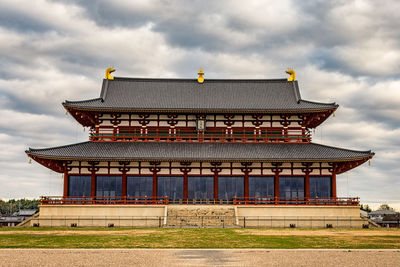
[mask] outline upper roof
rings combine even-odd
[[[140,142],[83,142],[64,146],[41,149],[30,149],[25,152],[30,156],[49,159],[66,160],[94,160],[127,161],[133,160],[188,161],[260,161],[282,161],[286,162],[297,161],[306,161],[310,162],[321,161],[350,161],[368,158],[375,154],[370,151],[358,151],[339,148],[312,143],[180,143]]]
[[[37,211],[36,209],[21,209],[23,210],[18,210],[20,211],[13,213],[17,216],[30,216],[34,215]]]
[[[159,79],[125,78],[114,77],[114,80],[104,79],[100,97],[95,99],[80,101],[64,101],[63,106],[82,110],[132,112],[136,111],[159,112],[186,112],[190,113],[209,112],[282,112],[317,112],[335,109],[339,106],[334,103],[321,103],[303,100],[301,98],[297,81],[287,81],[287,79],[253,80],[241,80],[207,79],[202,83],[198,83],[196,79]]]
[[[393,214],[397,214],[397,212],[392,210],[375,210],[377,211],[372,211],[368,214],[371,215],[382,215]]]

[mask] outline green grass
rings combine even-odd
[[[328,248],[367,249],[382,248],[400,249],[400,230],[394,235],[386,235],[387,231],[377,230],[364,230],[363,233],[370,231],[379,231],[373,235],[352,233],[351,229],[343,235],[327,235],[326,230],[320,234],[317,229],[313,235],[302,235],[300,230],[292,230],[297,231],[297,235],[282,235],[276,234],[276,229],[274,235],[268,235],[268,230],[257,229],[253,231],[249,229],[106,229],[102,228],[80,229],[66,229],[24,228],[20,229],[12,228],[6,229],[2,228],[0,232],[0,248],[272,248],[292,249],[297,248]]]

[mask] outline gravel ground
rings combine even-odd
[[[400,250],[326,250],[322,249],[316,250],[279,250],[257,249],[242,249],[238,250],[230,249],[0,249],[0,266],[118,266],[364,266],[400,266]]]

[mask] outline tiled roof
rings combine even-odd
[[[375,210],[377,211],[373,211],[368,214],[371,215],[384,215],[393,214],[397,214],[397,212],[392,210]]]
[[[215,161],[341,161],[363,159],[370,157],[375,154],[370,151],[357,151],[338,148],[312,143],[296,144],[298,143],[186,143],[149,143],[145,142],[141,143],[131,142],[83,142],[64,146],[42,149],[30,149],[25,152],[29,155],[43,158],[63,160],[72,160],[76,159],[85,160],[109,160],[113,161],[124,160],[150,160],[173,161],[194,161],[198,160]]]
[[[301,99],[297,81],[290,82],[285,79],[263,80],[216,80],[206,79],[202,85],[193,79],[156,79],[122,78],[115,77],[114,80],[104,80],[100,97],[95,99],[80,101],[64,101],[63,106],[87,110],[116,111],[174,111],[199,112],[205,111],[209,112],[230,111],[257,112],[286,112],[333,110],[339,106],[334,103],[318,103]]]

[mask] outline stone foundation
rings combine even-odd
[[[41,205],[39,215],[38,217],[31,220],[27,226],[33,226],[38,224],[41,227],[162,227],[165,223],[164,218],[166,215],[167,206],[137,205],[133,206],[123,205]]]
[[[309,228],[324,228],[328,227],[337,228],[362,228],[363,224],[368,224],[368,221],[360,217],[360,211],[359,206],[237,206],[237,214],[239,218],[239,225],[243,227],[282,227]]]
[[[368,221],[360,217],[359,206],[244,206],[222,205],[169,205],[165,206],[159,205],[68,205],[41,205],[39,214],[22,224],[24,226],[57,227],[268,227],[323,228],[329,227],[336,228],[361,228],[364,224],[368,224]]]

